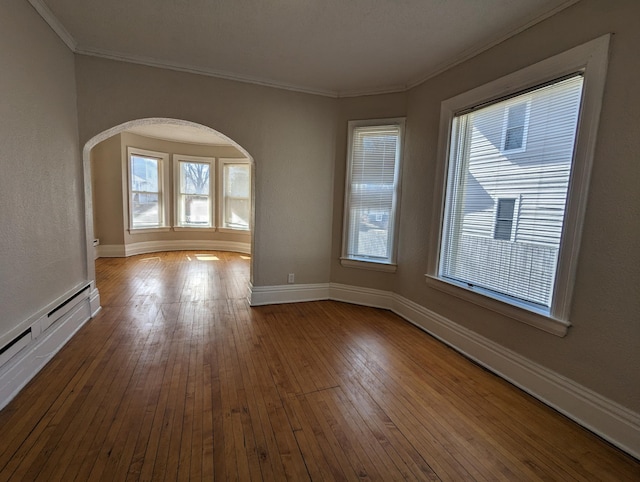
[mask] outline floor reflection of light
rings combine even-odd
[[[185,257],[190,261],[192,261],[191,257],[188,255]]]
[[[241,255],[240,258],[243,259],[252,259],[250,258],[252,257],[248,256]]]
[[[148,257],[150,258],[144,258],[140,260],[142,261],[147,261],[160,260],[160,257]]]
[[[217,256],[208,254],[196,254],[195,256],[197,260],[202,261],[218,261],[219,259]]]

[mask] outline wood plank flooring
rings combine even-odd
[[[249,265],[247,256],[222,252],[173,252],[97,261],[98,285],[104,306],[0,414],[0,481],[205,481],[459,480],[640,480],[640,463],[468,360],[389,312],[330,301],[250,308],[246,302]]]

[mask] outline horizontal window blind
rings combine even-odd
[[[530,303],[550,308],[562,230],[583,86],[583,76],[576,75],[508,99],[469,111],[454,118],[450,147],[450,158],[439,272],[440,276],[511,298],[516,302]]]
[[[347,256],[352,257],[377,258],[381,260],[389,260],[391,256],[394,215],[395,192],[397,187],[399,153],[400,145],[400,126],[395,125],[353,127],[352,136],[350,168],[350,186],[348,202],[348,231]]]
[[[223,212],[223,226],[226,228],[248,230],[250,218],[250,164],[237,164],[225,163],[223,169],[223,186],[224,194],[223,201],[224,205]]]

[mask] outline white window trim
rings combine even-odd
[[[130,234],[141,234],[154,232],[161,232],[170,230],[169,220],[170,216],[170,200],[171,194],[169,184],[169,154],[167,153],[152,151],[128,146],[127,151],[125,183],[127,199],[127,220],[125,221]],[[162,210],[162,226],[154,227],[134,228],[132,224],[132,199],[131,182],[130,178],[131,174],[131,159],[132,155],[154,158],[159,160],[160,164],[158,184],[161,188],[161,201],[160,206]]]
[[[500,152],[505,155],[510,155],[525,152],[526,150],[530,117],[531,99],[524,101],[514,102],[506,105],[503,121],[502,137],[500,147]],[[525,112],[525,119],[523,132],[522,147],[513,149],[504,149],[508,128],[508,119],[509,109],[514,106],[522,103],[526,103]]]
[[[388,272],[395,272],[397,268],[398,220],[399,209],[403,152],[406,119],[403,117],[393,118],[348,121],[348,146],[345,187],[342,246],[342,251],[340,259],[341,265],[348,268],[357,268]],[[353,130],[358,127],[375,126],[383,126],[385,125],[395,125],[399,126],[398,161],[395,167],[395,185],[392,202],[393,221],[389,228],[392,232],[390,239],[392,243],[389,260],[372,259],[347,255],[349,238],[349,214],[350,206],[348,201],[351,196],[351,185]]]
[[[174,207],[173,226],[173,231],[215,231],[216,224],[215,213],[216,206],[215,189],[215,157],[209,157],[192,156],[179,154],[173,154],[173,172],[174,188],[173,203]],[[180,161],[209,164],[209,185],[210,215],[209,226],[196,226],[182,225],[179,218],[180,208]]]
[[[249,220],[249,229],[231,228],[223,226],[224,222],[225,191],[224,188],[224,166],[231,164],[239,164],[248,165],[250,169],[250,193],[249,200],[250,206],[253,195],[253,172],[251,172],[251,162],[245,158],[218,158],[218,191],[220,194],[218,201],[218,207],[217,211],[218,219],[218,232],[224,233],[247,234],[251,234],[253,223],[252,219]]]
[[[610,34],[603,36],[462,94],[442,102],[439,135],[437,172],[435,178],[434,205],[426,282],[432,287],[559,336],[565,336],[570,325],[570,309],[587,197],[606,76]],[[479,290],[459,285],[438,276],[439,257],[445,206],[445,186],[449,160],[451,128],[455,114],[469,108],[517,93],[575,72],[582,72],[585,78],[580,117],[577,129],[573,164],[569,188],[551,309],[546,312],[514,305],[498,299],[485,296]]]

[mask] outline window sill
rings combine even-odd
[[[132,235],[163,232],[168,232],[172,229],[169,227],[159,227],[155,228],[130,228],[128,232]]]
[[[207,226],[200,226],[202,227],[194,226],[175,226],[171,229],[176,232],[183,231],[209,231],[213,232],[216,230],[215,227]]]
[[[397,264],[393,263],[388,263],[377,261],[367,260],[348,258],[340,258],[340,262],[343,267],[364,269],[377,271],[388,272],[396,272],[397,268]]]
[[[221,233],[240,234],[244,234],[249,235],[251,234],[251,230],[247,229],[243,229],[237,228],[239,229],[225,227],[221,227],[217,230]]]
[[[487,296],[468,288],[451,283],[431,275],[426,274],[425,278],[428,285],[433,288],[511,318],[557,336],[562,337],[566,335],[571,324],[567,321],[558,320],[540,312],[531,311],[523,307],[516,306]]]

